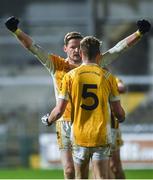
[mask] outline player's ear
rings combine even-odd
[[[101,57],[101,54],[97,54],[96,58],[96,62],[98,65]]]
[[[79,54],[82,60],[82,52],[83,51],[79,50]]]
[[[63,47],[63,50],[66,54],[67,52],[67,46],[65,44]]]

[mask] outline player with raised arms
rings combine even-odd
[[[64,75],[69,71],[82,63],[81,58],[79,54],[80,42],[83,37],[80,33],[76,32],[71,32],[65,35],[64,42],[64,51],[67,55],[66,59],[53,54],[46,51],[40,46],[36,43],[33,40],[30,36],[21,30],[18,26],[20,21],[17,17],[12,16],[7,19],[5,23],[6,26],[21,43],[24,47],[28,49],[46,68],[49,72],[53,79],[56,98],[57,98],[61,84],[61,81]],[[63,165],[64,171],[64,175],[66,179],[74,179],[74,168],[71,149],[70,132],[71,126],[71,122],[70,111],[71,113],[70,105],[68,105],[63,115],[56,123],[56,128],[59,148],[61,153],[61,160]],[[106,66],[116,59],[118,57],[127,49],[132,46],[141,39],[144,34],[150,30],[150,23],[145,20],[141,20],[137,22],[138,30],[126,38],[122,40],[113,47],[106,52],[101,54],[98,61],[101,67]]]

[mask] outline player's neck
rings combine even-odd
[[[78,65],[82,64],[82,60],[77,60],[79,61],[72,60],[67,58],[66,60],[71,64],[76,65]]]
[[[92,63],[97,64],[96,60],[94,59],[90,59],[90,60],[86,58],[87,59],[83,59],[83,63],[86,64],[91,64]]]

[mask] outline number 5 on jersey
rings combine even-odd
[[[91,105],[82,104],[81,107],[86,110],[93,110],[98,106],[99,102],[98,98],[96,94],[90,91],[92,89],[97,89],[97,85],[95,84],[83,84],[82,98],[83,97],[85,99],[90,97],[91,98],[94,100],[94,103]]]

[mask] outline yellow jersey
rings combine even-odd
[[[29,49],[32,54],[37,57],[37,58],[46,68],[49,72],[52,77],[53,80],[55,93],[56,101],[58,100],[59,91],[61,84],[62,79],[64,75],[72,69],[76,67],[76,65],[73,65],[68,62],[68,61],[61,57],[53,54],[51,54],[45,51],[42,47],[38,45],[33,42],[33,43]],[[126,45],[126,40],[122,40],[122,41],[109,50],[103,54],[102,55],[100,61],[99,59],[99,64],[101,67],[105,67],[118,57],[124,50],[128,48],[127,43]],[[63,115],[60,119],[66,121],[71,121],[71,108],[70,104],[68,104],[65,111]]]
[[[53,79],[55,86],[54,85],[56,96],[57,99],[59,94],[59,88],[60,90],[62,80],[65,74],[76,67],[78,66],[74,65],[73,65],[69,63],[69,62],[62,58],[58,56],[52,55],[51,54],[51,59],[50,59],[54,65],[54,67],[56,70],[53,76],[55,77]],[[71,121],[71,106],[69,102],[68,104],[61,119],[61,120],[70,121]]]
[[[109,101],[107,100],[114,101],[119,101],[119,95],[115,78],[111,73],[103,69],[96,64],[82,64],[81,66],[76,68],[65,75],[63,79],[60,93],[59,97],[71,101],[71,119],[73,123],[73,127],[72,131],[73,133],[74,143],[81,146],[91,147],[102,146],[108,144],[108,138],[107,125],[110,118],[109,105]]]

